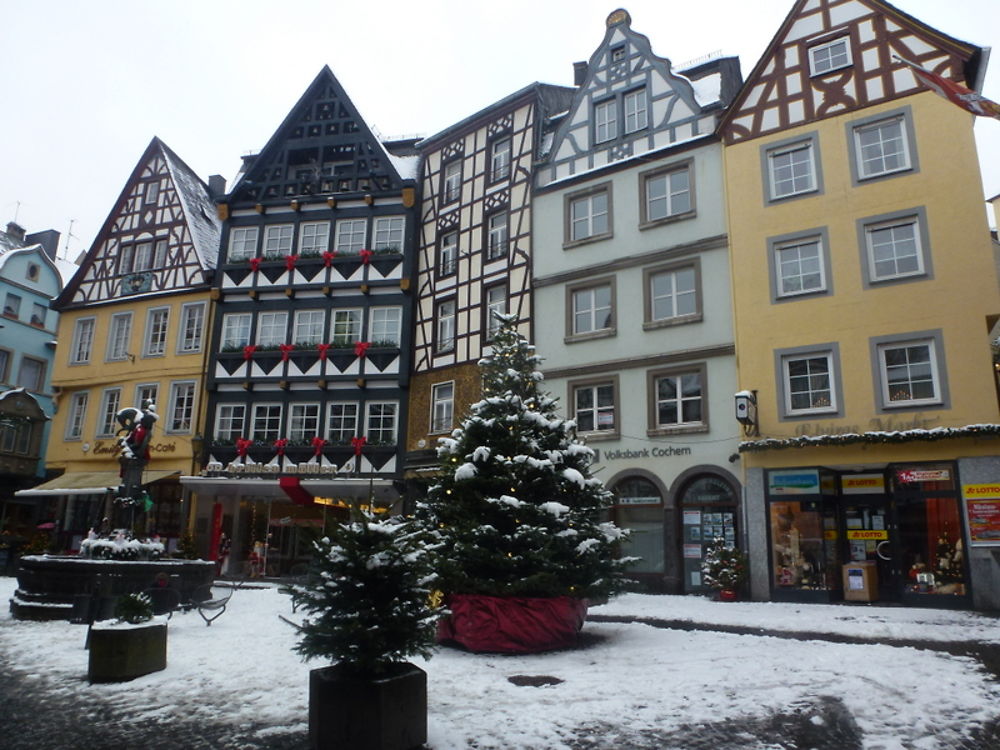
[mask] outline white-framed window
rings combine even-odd
[[[8,292],[5,297],[3,311],[3,315],[14,318],[19,318],[19,315],[22,302],[22,298],[18,295]]]
[[[510,137],[506,137],[495,140],[491,145],[490,164],[490,182],[496,182],[508,178],[510,175],[512,155],[512,142]]]
[[[312,222],[302,223],[299,228],[299,246],[298,250],[299,254],[315,255],[319,255],[328,250],[329,240],[330,222]]]
[[[810,139],[770,149],[767,153],[770,194],[771,199],[779,199],[816,191],[817,187],[814,142]]]
[[[142,408],[145,403],[156,405],[158,404],[158,397],[159,383],[144,383],[136,385],[135,394],[134,407]]]
[[[215,430],[215,440],[235,441],[243,437],[245,428],[246,405],[241,404],[220,404],[217,408]]]
[[[338,309],[333,311],[332,316],[331,342],[337,346],[351,345],[361,340],[362,314],[361,309]]]
[[[333,402],[328,405],[327,439],[330,443],[339,444],[349,444],[352,438],[359,435],[358,424],[358,404],[349,402]]]
[[[132,312],[113,314],[110,324],[110,330],[107,345],[106,360],[111,361],[122,361],[128,358],[132,323]]]
[[[145,271],[151,269],[153,264],[153,242],[140,242],[135,246],[133,264],[133,271],[138,272]]]
[[[454,274],[457,268],[458,244],[458,239],[459,235],[458,231],[450,231],[441,235],[439,249],[439,276],[448,276]]]
[[[698,278],[695,266],[684,266],[650,273],[649,278],[650,321],[661,321],[695,315],[699,312],[698,297]]]
[[[454,381],[449,381],[432,385],[431,423],[430,428],[430,433],[441,433],[450,431],[453,425],[454,405]]]
[[[820,237],[810,237],[777,244],[774,248],[774,262],[777,296],[782,297],[813,293],[826,290],[825,264],[823,255],[824,251]]]
[[[367,219],[341,219],[336,222],[335,252],[344,255],[358,254],[364,249],[367,237]]]
[[[143,357],[150,357],[163,356],[166,352],[166,346],[169,322],[170,308],[163,307],[150,309],[147,315],[143,352]]]
[[[461,194],[462,168],[461,160],[455,160],[445,165],[442,175],[442,203],[450,203],[458,200]]]
[[[921,234],[917,216],[910,216],[877,223],[867,224],[864,228],[868,262],[868,277],[871,282],[877,282],[925,274],[924,254],[921,244]]]
[[[200,352],[202,348],[206,303],[200,302],[198,303],[187,303],[182,306],[178,345],[178,352],[183,354]]]
[[[320,435],[320,405],[316,403],[294,403],[289,405],[289,416],[288,439],[294,441],[306,441]]]
[[[601,143],[607,141],[614,140],[618,136],[617,117],[617,100],[613,98],[594,104],[594,137],[596,143]]]
[[[500,327],[502,321],[496,316],[506,314],[508,302],[507,289],[505,283],[486,287],[484,296],[485,310],[485,329],[489,340],[493,339]]]
[[[44,304],[33,302],[32,305],[32,312],[29,321],[31,325],[37,326],[43,328],[45,327],[49,307]]]
[[[641,219],[644,224],[690,213],[692,209],[692,195],[689,166],[646,175],[643,180],[644,192],[643,215]]]
[[[396,421],[398,406],[395,402],[369,402],[366,407],[366,437],[368,443],[379,445],[394,445],[396,441]]]
[[[297,345],[315,346],[323,341],[325,319],[326,315],[323,310],[299,310],[294,313],[294,322],[293,343]]]
[[[253,226],[251,227],[235,227],[230,230],[229,242],[228,259],[231,262],[245,260],[255,256],[257,252],[258,232],[258,227]]]
[[[227,313],[223,315],[221,345],[222,351],[237,351],[241,350],[250,343],[250,335],[252,319],[252,313]]]
[[[615,386],[613,382],[579,384],[572,387],[574,411],[573,418],[577,425],[578,432],[586,433],[593,432],[613,432],[617,429],[615,399]]]
[[[377,251],[383,251],[402,252],[405,228],[405,216],[386,216],[374,218],[373,235],[373,249]]]
[[[610,230],[609,213],[609,192],[603,189],[577,197],[568,198],[568,241],[573,242],[584,240],[608,234]]]
[[[370,308],[369,341],[374,345],[399,346],[401,329],[402,308],[398,306],[388,306],[386,307],[374,307]]]
[[[123,245],[120,249],[118,255],[118,274],[127,274],[132,272],[132,266],[134,249],[134,245]]]
[[[274,347],[286,342],[288,316],[287,312],[282,311],[278,312],[262,312],[258,314],[256,342],[257,346],[265,346]]]
[[[14,385],[36,393],[41,392],[43,388],[46,364],[44,360],[34,358],[22,354],[18,370],[18,375]]]
[[[158,199],[160,191],[159,188],[159,181],[157,180],[145,184],[144,201],[147,203],[155,203]]]
[[[631,133],[644,129],[648,126],[647,109],[647,102],[646,91],[644,88],[626,93],[623,98],[624,106],[625,133]]]
[[[282,430],[283,410],[282,405],[277,403],[258,403],[253,406],[251,429],[251,439],[271,443],[281,437]]]
[[[782,358],[782,370],[785,414],[790,415],[802,415],[832,412],[836,412],[839,408],[834,380],[834,361],[832,351],[787,355]]]
[[[900,341],[878,344],[877,349],[883,407],[931,405],[941,403],[942,394],[937,357],[936,341],[932,338],[909,341]]]
[[[436,338],[436,352],[449,352],[454,350],[455,344],[456,306],[455,300],[449,300],[439,303],[437,313]]]
[[[845,36],[834,40],[811,47],[808,52],[809,56],[810,72],[813,76],[820,75],[852,65],[852,59],[849,38]]]
[[[703,371],[696,371],[653,375],[654,403],[654,416],[653,429],[667,429],[703,425],[705,419],[704,412]]]
[[[192,381],[181,381],[171,383],[170,396],[170,404],[167,423],[167,431],[173,433],[190,432],[193,424],[196,384]]]
[[[154,268],[164,268],[167,264],[167,257],[168,243],[166,239],[157,239],[154,246],[153,265]]]
[[[66,440],[78,440],[82,439],[89,396],[89,391],[79,391],[72,394],[67,419],[66,427],[64,435]]]
[[[70,355],[70,364],[84,364],[89,363],[92,353],[93,343],[96,323],[95,318],[81,318],[76,321],[74,328],[74,332]]]
[[[278,225],[269,225],[265,227],[264,232],[263,255],[266,258],[278,258],[291,254],[294,229],[293,224],[282,224]]]
[[[583,334],[609,329],[613,327],[612,285],[608,283],[576,289],[571,292],[571,304],[572,322],[571,333],[575,335]]]
[[[911,164],[905,118],[901,116],[896,116],[891,118],[859,126],[853,129],[858,178],[867,179],[910,169]]]
[[[509,223],[507,211],[491,214],[487,221],[487,260],[506,258],[508,254],[509,244]]]

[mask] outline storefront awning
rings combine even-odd
[[[118,487],[121,482],[119,471],[101,471],[99,472],[67,472],[61,476],[41,484],[33,488],[16,491],[15,496],[21,497],[63,495],[103,494]],[[143,484],[147,485],[179,474],[178,470],[148,470],[143,473]]]

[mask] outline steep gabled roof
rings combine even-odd
[[[215,203],[210,194],[207,184],[197,176],[191,168],[160,140],[154,137],[161,148],[171,173],[183,207],[191,233],[193,244],[205,270],[214,269],[217,263],[221,231],[221,226],[216,212]]]

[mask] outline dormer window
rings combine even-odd
[[[159,182],[157,181],[146,183],[144,199],[146,203],[154,203],[157,201],[159,194]]]
[[[612,48],[611,53],[611,61],[614,62],[624,60],[626,53],[626,48],[624,44]]]
[[[844,36],[809,48],[810,76],[818,76],[852,65],[852,59],[849,41],[849,37]]]

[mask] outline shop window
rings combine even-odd
[[[682,507],[681,514],[682,537],[683,585],[685,592],[695,592],[707,590],[702,581],[701,567],[709,544],[716,538],[723,538],[729,546],[738,546],[736,519],[737,496],[729,483],[720,477],[710,476],[701,476],[688,483],[680,493]]]
[[[837,550],[834,542],[827,543],[826,531],[836,533],[836,515],[834,509],[819,498],[811,499],[787,499],[771,502],[769,510],[773,580],[774,590],[821,591],[837,589],[839,575]]]
[[[618,482],[614,489],[615,498],[615,524],[630,531],[630,538],[621,544],[621,555],[641,558],[629,568],[630,573],[647,574],[664,573],[664,540],[662,496],[658,488],[650,481],[642,477],[630,477]]]

